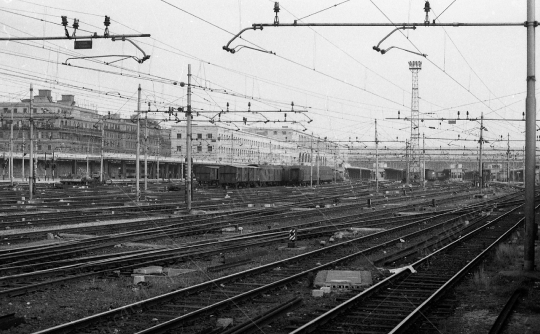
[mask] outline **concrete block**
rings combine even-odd
[[[137,284],[141,282],[145,282],[145,276],[143,275],[133,275],[133,284]]]
[[[248,208],[253,208],[254,206],[254,204],[248,204],[248,206],[247,204]]]
[[[331,292],[331,287],[321,287],[320,289],[322,292],[326,294]]]
[[[225,232],[234,232],[236,231],[236,227],[225,227],[227,228],[222,228],[222,230],[220,231]]]
[[[323,297],[324,293],[322,290],[312,290],[312,296],[315,297]]]
[[[233,325],[233,319],[231,318],[218,318],[217,321],[216,326],[219,327],[226,328]]]
[[[163,267],[159,266],[147,266],[149,267],[138,268],[134,269],[133,272],[135,274],[162,274],[163,272]]]
[[[333,206],[330,204],[325,204],[325,208],[330,208]]]

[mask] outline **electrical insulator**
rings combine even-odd
[[[274,25],[278,25],[279,24],[279,20],[278,16],[279,10],[280,12],[279,2],[275,2],[274,7],[275,17],[274,21]]]
[[[73,27],[75,30],[79,28],[79,21],[78,19],[74,19]]]
[[[398,119],[400,119],[400,111],[398,111]]]
[[[109,16],[105,16],[105,19],[104,24],[107,28],[109,26],[111,22],[110,23],[110,18]]]

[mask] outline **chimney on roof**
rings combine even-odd
[[[34,97],[36,102],[52,102],[51,90],[41,90],[40,88],[38,95]]]
[[[74,96],[75,95],[62,95],[62,99],[57,102],[63,104],[70,106],[75,105]]]

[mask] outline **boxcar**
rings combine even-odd
[[[225,165],[219,167],[218,176],[219,184],[222,186],[232,186],[236,187],[240,186],[244,187],[257,185],[260,179],[259,172],[259,167],[249,166],[245,166]]]
[[[282,180],[283,167],[281,166],[268,165],[258,166],[259,170],[259,179],[258,181],[260,185],[277,185],[281,184]]]
[[[430,169],[426,169],[425,172],[425,180],[430,181],[435,181],[437,179],[435,171]]]
[[[193,165],[193,173],[200,184],[217,185],[219,182],[219,168],[220,167],[216,166]]]

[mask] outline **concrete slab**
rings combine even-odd
[[[319,290],[312,290],[312,296],[315,297],[323,297],[324,293],[323,291]]]
[[[226,328],[233,325],[233,319],[231,318],[218,318],[216,324],[217,327]]]
[[[147,267],[137,268],[133,270],[133,273],[136,274],[146,274],[144,275],[153,274],[162,274],[163,272],[163,267],[159,266],[149,266]]]
[[[362,289],[373,284],[371,273],[370,271],[355,271],[333,270],[320,270],[317,274],[313,283],[315,287],[326,287],[339,290],[353,290]]]

